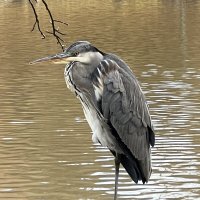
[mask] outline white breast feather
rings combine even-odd
[[[96,143],[100,142],[102,146],[110,146],[109,138],[108,137],[107,130],[104,128],[103,127],[99,119],[95,110],[93,109],[88,109],[88,108],[83,102],[82,104],[84,113],[87,121],[92,130],[93,134],[92,136],[92,140],[95,144]]]
[[[97,86],[93,84],[95,95],[97,101],[99,101],[101,99],[103,92],[103,84],[102,75],[101,71],[97,68],[99,75],[98,79],[97,77],[98,83],[98,85]]]

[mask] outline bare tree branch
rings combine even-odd
[[[34,13],[35,18],[35,22],[33,26],[31,31],[34,31],[36,24],[37,26],[39,31],[42,36],[42,40],[43,38],[44,40],[45,36],[40,27],[40,24],[37,13],[33,4],[31,1],[32,0],[29,0],[29,2],[31,6]],[[36,2],[37,4],[37,0],[35,0]]]
[[[51,13],[51,12],[48,7],[47,2],[46,4],[45,0],[42,0],[43,4],[44,4],[47,11],[51,20],[52,28],[52,35],[56,38],[58,45],[59,43],[62,48],[64,51],[63,46],[61,42],[63,42],[63,38],[62,40],[61,37],[56,33],[59,33],[55,27],[55,22]]]
[[[56,28],[56,23],[58,23],[68,26],[68,24],[62,21],[58,20],[56,20],[54,19],[52,14],[48,6],[48,5],[45,0],[42,0],[42,2],[44,5],[49,16],[51,25],[52,27],[52,31],[46,31],[46,33],[47,33],[54,36],[56,38],[57,42],[57,45],[58,43],[61,47],[63,51],[64,49],[64,45],[61,43],[65,41],[60,37],[65,35],[66,35],[66,34],[60,31],[58,26],[58,28]],[[35,24],[34,22],[33,27],[31,31],[34,31],[37,24],[37,26],[38,30],[42,36],[42,39],[46,38],[46,37],[41,28],[39,18],[36,10],[34,4],[33,6],[32,0],[28,0],[34,13],[35,19]],[[37,4],[37,0],[33,0],[36,2]]]

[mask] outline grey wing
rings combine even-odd
[[[151,169],[150,158],[150,149],[149,147],[154,145],[155,139],[150,117],[145,99],[140,87],[135,77],[132,73],[130,69],[126,70],[125,66],[121,67],[114,60],[108,59],[101,62],[93,76],[93,81],[95,93],[96,98],[98,103],[98,107],[102,114],[105,119],[107,119],[108,123],[112,128],[125,146],[129,149],[133,156],[137,159],[145,177],[147,181],[150,174]]]

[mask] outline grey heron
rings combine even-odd
[[[93,142],[99,143],[103,146],[108,148],[115,158],[115,190],[114,199],[117,199],[118,184],[119,168],[121,163],[133,181],[137,184],[140,179],[144,183],[148,182],[152,171],[151,162],[151,145],[153,148],[155,141],[155,136],[153,127],[145,98],[140,86],[133,72],[125,62],[117,56],[113,54],[108,54],[98,49],[90,43],[86,41],[78,41],[67,48],[61,53],[36,60],[31,63],[32,64],[43,62],[52,62],[56,64],[65,64],[64,76],[68,87],[77,97],[81,102],[85,116],[92,131],[93,132],[92,137]]]

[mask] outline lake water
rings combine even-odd
[[[156,144],[152,151],[153,172],[149,183],[145,185],[133,183],[125,171],[121,167],[119,183],[119,199],[151,199],[155,200],[182,199],[200,199],[200,63],[200,1],[194,0],[104,0],[100,1],[96,0],[49,0],[49,6],[55,18],[69,23],[69,27],[61,26],[62,30],[68,35],[64,36],[67,45],[77,40],[88,40],[103,51],[116,53],[130,65],[140,82],[149,104],[156,133]],[[113,199],[114,187],[114,166],[113,157],[108,150],[92,143],[91,138],[91,131],[85,119],[79,102],[66,87],[63,74],[64,66],[52,65],[28,65],[29,61],[62,51],[53,37],[49,36],[43,41],[38,31],[31,32],[34,21],[33,13],[27,0],[1,0],[0,5],[0,155],[0,199],[31,200],[72,200]],[[47,28],[47,16],[40,0],[37,6],[44,32]]]

